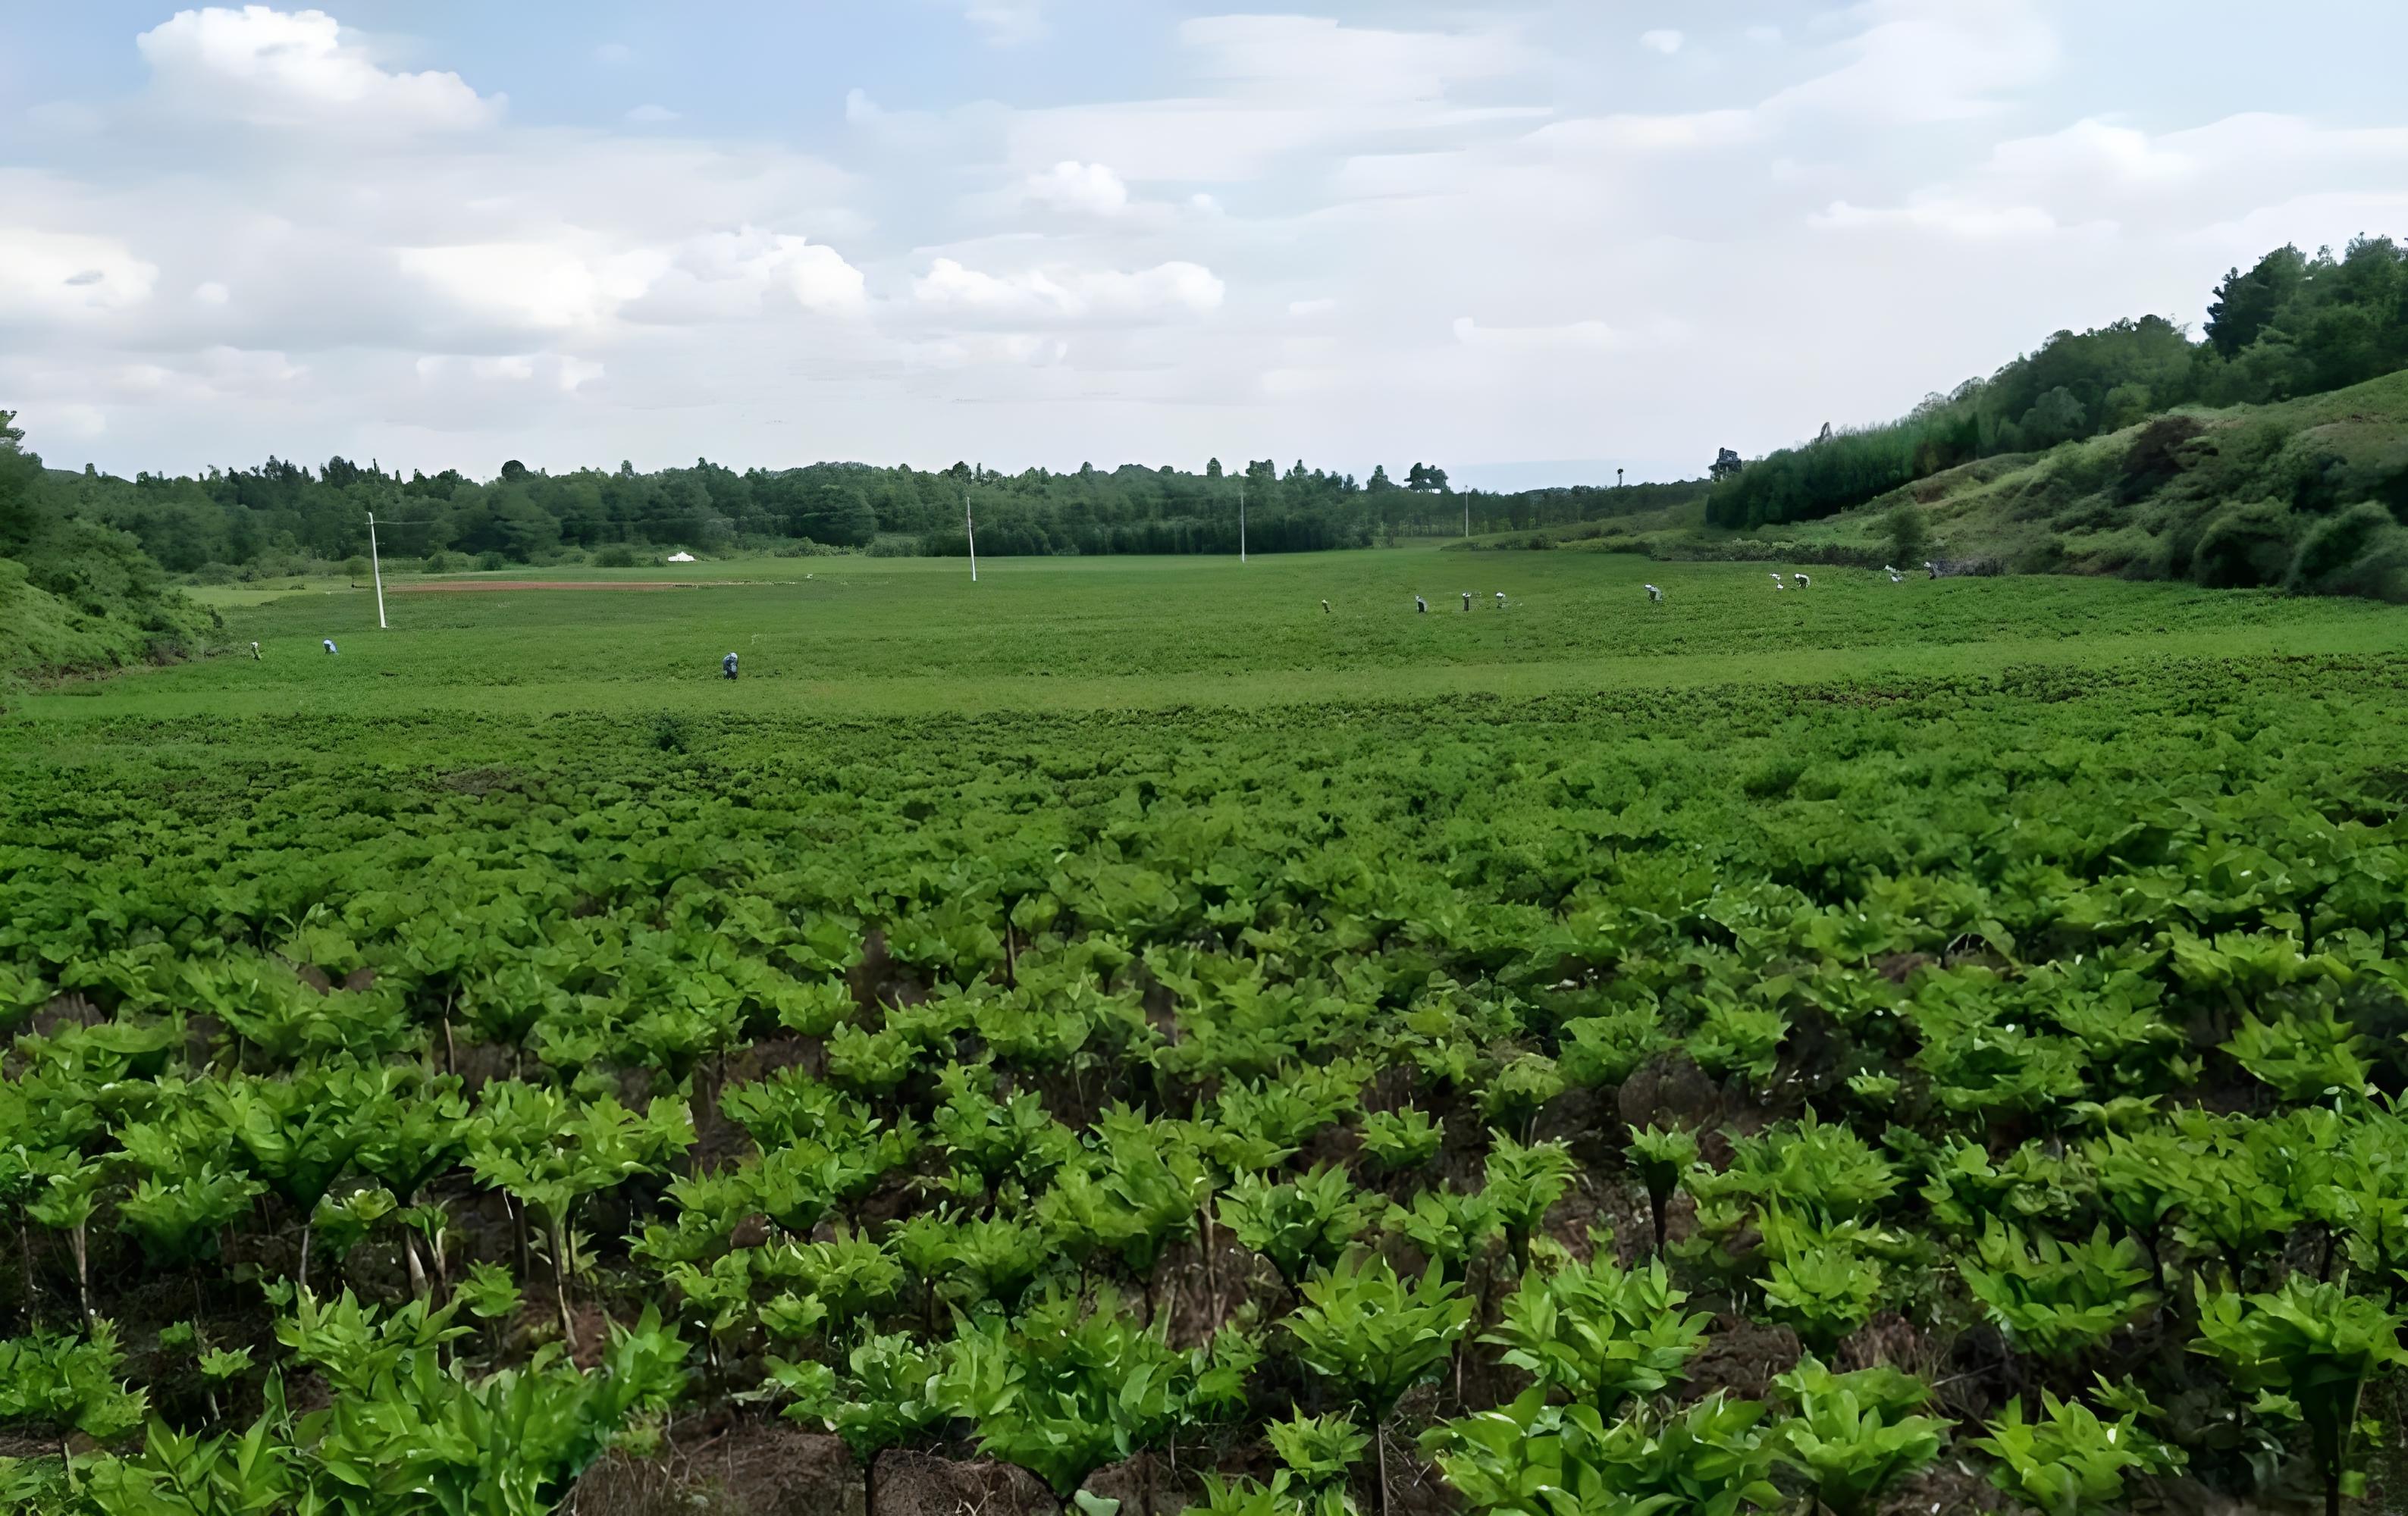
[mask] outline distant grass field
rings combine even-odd
[[[2363,603],[2074,578],[1911,580],[1814,567],[1811,589],[1772,590],[1767,565],[1668,564],[1587,553],[1454,554],[1418,549],[1230,560],[1189,558],[989,559],[973,586],[961,561],[913,559],[742,559],[669,569],[519,571],[515,579],[725,581],[713,587],[640,594],[504,590],[466,594],[403,593],[411,580],[388,580],[388,630],[378,630],[371,593],[322,589],[224,607],[230,652],[34,696],[20,708],[36,720],[137,716],[673,710],[861,714],[1363,701],[1481,693],[1511,696],[1612,687],[1787,682],[1995,672],[2020,664],[2106,664],[2178,654],[2368,653],[2408,648],[2408,626],[2394,608]],[[733,686],[718,677],[720,657],[738,652],[743,678]],[[1668,598],[1651,605],[1641,585],[1652,580]]]

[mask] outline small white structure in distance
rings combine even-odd
[[[675,564],[692,563],[696,561],[692,553],[681,551],[668,556],[665,562]]]

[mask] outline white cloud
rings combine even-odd
[[[1846,13],[1861,29],[1836,48],[1837,67],[1777,93],[1764,107],[1780,115],[1810,112],[1871,122],[1905,124],[1956,120],[1990,114],[2008,97],[2053,75],[2061,58],[2057,35],[2035,0],[1863,0]]]
[[[218,7],[183,10],[135,39],[162,95],[183,109],[265,125],[446,131],[482,127],[500,118],[502,96],[482,97],[454,72],[389,72],[346,35],[333,17],[321,10],[280,11],[265,5],[248,5],[238,9]]]
[[[290,392],[306,380],[309,370],[279,350],[240,349],[218,344],[201,351],[197,367],[200,378],[212,389],[222,393],[254,398],[267,398]]]
[[[1108,165],[1064,160],[1044,172],[1028,176],[1023,193],[1033,202],[1058,210],[1101,217],[1117,215],[1128,209],[1129,198],[1125,183]]]
[[[2135,232],[2199,231],[2267,207],[2372,184],[2408,182],[2408,127],[2333,128],[2291,116],[2250,112],[2186,130],[2156,134],[2094,117],[2050,133],[2000,142],[1984,160],[1945,186],[1926,188],[1900,206],[1878,209],[1836,203],[1824,213],[1821,224],[1858,226],[1878,222],[1977,236],[2032,234],[2057,227],[2109,225]]]
[[[1639,39],[1641,47],[1665,56],[1670,56],[1681,50],[1684,41],[1684,33],[1673,29],[1653,29],[1641,34]]]
[[[1014,111],[1005,124],[1010,160],[1032,172],[1062,161],[1107,158],[1128,179],[1228,181],[1258,179],[1289,160],[1311,164],[1337,144],[1546,116],[1545,106],[1475,104],[1457,97],[1542,71],[1546,59],[1512,31],[1498,27],[1452,32],[1391,30],[1347,25],[1329,19],[1290,15],[1228,15],[1184,20],[1175,32],[1181,57],[1202,90],[1158,99]]]
[[[569,394],[604,377],[605,365],[598,362],[558,352],[535,352],[523,354],[472,355],[428,354],[416,359],[413,369],[422,385],[451,390],[484,387],[535,386]]]
[[[79,402],[60,405],[29,407],[23,420],[33,426],[46,431],[53,428],[66,436],[83,441],[98,439],[108,429],[107,414],[98,407]]]
[[[1069,353],[1068,343],[1061,337],[1025,333],[966,333],[907,345],[906,357],[914,366],[942,370],[957,370],[977,367],[1046,368],[1062,363]]]
[[[615,67],[624,65],[633,61],[636,50],[626,43],[616,41],[609,41],[597,45],[595,50],[595,61],[603,65]]]
[[[1588,320],[1552,325],[1507,326],[1481,325],[1469,316],[1456,318],[1450,327],[1457,342],[1467,347],[1498,349],[1516,351],[1562,350],[1607,352],[1632,346],[1633,337],[1601,321]]]
[[[406,248],[396,253],[400,270],[463,315],[510,331],[598,333],[616,321],[674,326],[754,316],[776,294],[816,315],[854,315],[867,306],[864,276],[832,249],[800,236],[745,227],[734,231],[705,234],[665,246],[609,247],[575,239]]]
[[[2408,36],[2408,13],[2377,7],[2299,116],[2235,115],[2258,104],[2198,28],[2162,27],[2151,71],[2058,67],[2064,0],[1834,0],[1771,29],[1688,21],[1694,7],[1349,6],[1350,21],[1295,15],[1211,16],[1154,28],[1168,45],[1134,53],[1125,27],[1082,32],[1075,76],[1049,66],[895,72],[931,14],[952,25],[973,0],[863,8],[863,83],[909,106],[849,93],[824,158],[724,126],[762,102],[681,95],[675,125],[616,114],[664,86],[623,80],[587,127],[511,121],[495,91],[524,89],[437,19],[407,57],[286,1],[292,10],[191,9],[147,35],[152,87],[118,100],[90,89],[39,107],[0,165],[0,392],[25,397],[36,441],[122,469],[338,452],[424,466],[816,458],[1033,464],[1203,458],[1241,427],[1256,450],[1366,473],[1374,459],[1581,459],[1629,446],[1676,470],[1903,408],[2057,330],[2153,309],[2196,321],[2214,277],[2275,244],[2408,228],[2408,117],[2379,74]],[[1640,92],[1663,63],[1633,41],[1651,15],[1689,27],[1675,66],[1713,51],[1710,92],[1656,110]],[[571,32],[552,39],[571,79],[648,60]],[[697,41],[743,46],[737,23],[699,7]],[[1021,26],[1073,12],[1003,5]]]
[[[913,297],[923,309],[967,319],[1021,324],[1066,322],[1151,320],[1207,313],[1221,306],[1225,293],[1224,282],[1201,265],[1173,261],[1138,271],[1034,268],[1000,276],[968,267],[952,258],[939,257],[912,285]]]
[[[659,105],[647,103],[634,107],[626,112],[625,118],[631,124],[661,124],[677,122],[681,119],[680,112]]]
[[[510,328],[536,331],[597,327],[620,305],[638,298],[651,281],[645,260],[638,256],[598,257],[570,246],[535,242],[509,242],[399,249],[395,256],[400,270],[458,311]]]
[[[867,309],[867,287],[863,274],[832,249],[801,236],[747,228],[706,235],[640,256],[642,288],[623,311],[631,320],[676,324],[749,317],[760,313],[774,295],[788,299],[806,312],[824,316],[856,316]]]
[[[2031,206],[1989,207],[1960,200],[1933,197],[1898,207],[1868,208],[1839,201],[1809,218],[1809,224],[1820,230],[1839,231],[1905,228],[1971,238],[2045,236],[2059,229],[2057,222],[2046,210]]]
[[[964,19],[980,31],[990,44],[996,47],[1018,47],[1041,38],[1048,30],[1042,0],[987,0],[965,7]]]
[[[136,255],[126,243],[109,237],[0,227],[0,318],[79,320],[127,309],[149,300],[159,274],[158,266]]]

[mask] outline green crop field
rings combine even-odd
[[[222,599],[229,652],[12,698],[0,722],[0,1506],[52,1513],[706,1511],[1039,1512],[1277,1516],[2190,1509],[2391,1509],[2408,1495],[2393,1375],[2408,1252],[2408,622],[2379,603],[2069,578],[1907,579],[1832,567],[1776,593],[1764,566],[1418,549],[1256,559],[999,559],[771,558],[563,577],[698,588],[441,592],[332,586]]]
[[[27,703],[34,714],[381,715],[427,709],[727,712],[764,716],[1393,699],[1455,694],[1532,694],[1593,689],[1985,673],[2030,663],[2087,667],[2164,656],[2386,651],[2401,647],[2401,613],[2380,604],[2074,579],[1912,579],[1900,586],[1866,570],[1810,568],[1811,589],[1776,591],[1759,565],[1660,564],[1611,554],[1458,554],[1403,550],[1259,558],[1251,563],[1133,558],[989,560],[975,586],[960,560],[762,559],[652,570],[564,569],[556,577],[580,583],[693,581],[705,587],[624,592],[520,590],[426,593],[478,584],[476,578],[390,581],[383,633],[368,591],[309,589],[227,610],[230,643],[262,642],[263,660],[216,658],[74,688]],[[717,674],[725,651],[738,651],[744,676],[732,690]],[[1641,586],[1652,580],[1667,597],[1652,605]]]

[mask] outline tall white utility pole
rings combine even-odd
[[[387,625],[381,587],[380,562],[378,552],[373,511],[366,513],[371,544],[372,572],[375,583],[380,627],[384,630]]]
[[[978,579],[975,548],[974,522],[970,510],[970,492],[965,488],[965,516],[969,553],[970,579],[974,584]]]
[[[1469,523],[1469,497],[1467,493],[1464,502],[1464,519],[1463,536],[1468,539],[1470,535]]]
[[[1245,502],[1244,481],[1241,477],[1239,485],[1239,494],[1240,535],[1240,554],[1241,565],[1246,563]]]

